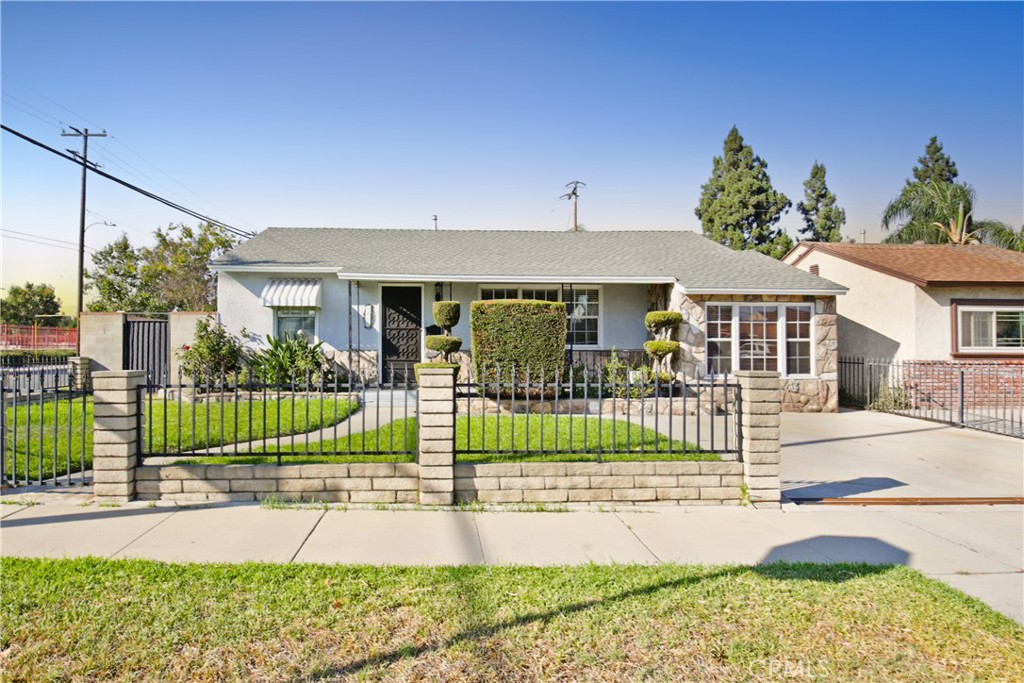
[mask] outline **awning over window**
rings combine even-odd
[[[321,292],[322,282],[318,279],[272,279],[264,288],[260,297],[263,305],[269,307],[284,307],[291,308],[306,307],[321,308]]]

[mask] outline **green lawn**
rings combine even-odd
[[[715,453],[698,452],[693,444],[686,444],[686,452],[681,452],[685,442],[668,438],[654,431],[626,421],[566,416],[531,415],[527,424],[526,416],[502,416],[500,424],[496,415],[479,418],[460,417],[456,421],[456,450],[485,450],[481,453],[458,453],[457,462],[596,462],[598,444],[604,449],[600,459],[608,461],[721,460]],[[253,450],[262,453],[288,453],[281,462],[292,464],[311,462],[412,462],[415,456],[402,450],[415,452],[417,447],[416,418],[394,421],[380,428],[348,436],[346,425],[339,426],[339,439],[305,443],[298,440],[294,446],[287,440]],[[179,462],[202,464],[252,464],[277,462],[277,455],[239,456],[190,458]],[[677,452],[667,453],[670,443]],[[587,453],[571,452],[585,449],[592,451]],[[546,453],[537,453],[543,444]],[[360,428],[357,417],[353,428]],[[528,443],[532,453],[525,452]]]
[[[146,561],[6,559],[0,560],[5,583],[0,602],[0,653],[4,681],[359,681],[797,681],[1018,681],[1024,668],[1024,629],[975,600],[907,568],[858,565],[777,564],[758,567],[626,566],[525,567],[497,566],[418,568],[303,565],[174,565]]]
[[[286,399],[248,402],[180,403],[155,399],[143,402],[147,452],[176,452],[219,445],[223,427],[223,443],[227,444],[317,430],[344,420],[357,404],[347,399]],[[19,476],[24,474],[26,453],[31,477],[35,480],[40,470],[38,457],[43,456],[42,471],[44,477],[67,473],[67,452],[72,454],[71,472],[81,470],[83,459],[86,468],[91,467],[93,409],[91,397],[85,400],[83,417],[83,398],[71,401],[47,402],[41,408],[36,405],[6,408],[9,462],[6,469],[10,473],[16,459]],[[82,443],[83,424],[86,425],[84,451]],[[17,439],[14,433],[15,421],[18,426]],[[52,460],[57,453],[56,471]],[[69,420],[71,429],[70,444],[68,434]]]

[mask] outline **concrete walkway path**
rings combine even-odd
[[[5,556],[143,558],[172,562],[242,562],[246,561],[423,565],[480,564],[556,565],[584,563],[758,563],[778,561],[894,563],[910,566],[979,598],[1019,622],[1024,623],[1024,509],[1020,506],[838,508],[786,505],[780,510],[737,508],[636,507],[576,509],[565,512],[518,512],[509,510],[304,508],[266,509],[254,504],[190,507],[134,503],[115,508],[92,505],[88,494],[64,494],[41,505],[0,505],[0,546]]]

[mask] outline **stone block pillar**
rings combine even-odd
[[[420,504],[450,505],[454,503],[454,468],[455,386],[456,371],[452,368],[426,368],[421,366],[418,375],[418,413],[419,433],[418,437],[419,487]]]
[[[91,390],[91,359],[85,357],[78,356],[69,358],[69,370],[71,385],[75,390],[86,391]]]
[[[743,463],[744,480],[750,501],[757,507],[778,507],[781,501],[780,486],[780,449],[781,380],[779,372],[751,371],[740,371],[735,374],[740,387],[740,399],[741,459]]]
[[[92,370],[123,370],[125,313],[84,312],[80,315],[79,326],[79,356],[90,358]]]
[[[98,502],[128,502],[135,498],[135,472],[141,447],[140,438],[141,406],[139,388],[145,384],[145,372],[140,370],[126,371],[100,371],[92,373],[94,408],[93,447],[93,472],[94,492]]]

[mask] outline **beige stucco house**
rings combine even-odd
[[[842,244],[801,242],[783,260],[787,263],[845,286],[849,292],[837,301],[838,325],[843,357],[903,361],[1024,361],[1024,254],[984,245],[868,244]]]

